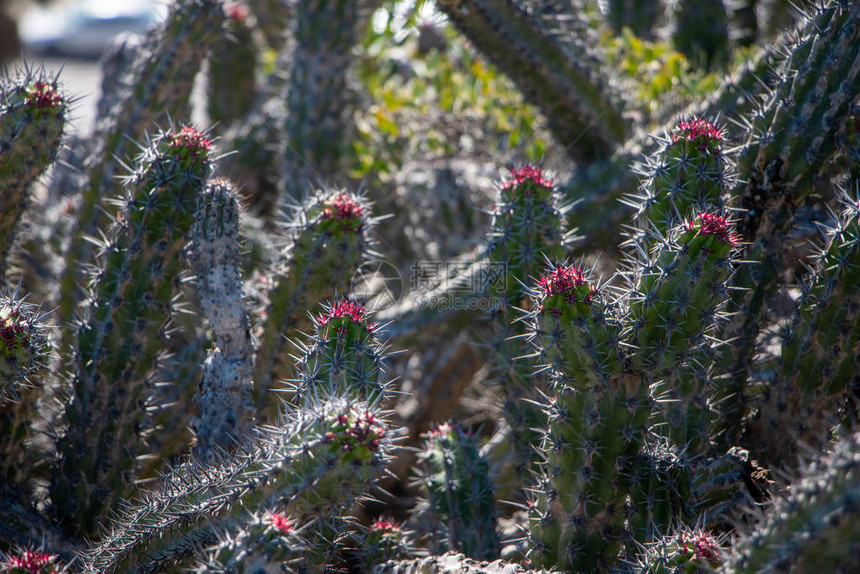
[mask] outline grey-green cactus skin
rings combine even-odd
[[[377,207],[415,208],[387,197],[399,184],[347,182],[357,112],[374,109],[352,71],[357,57],[371,58],[360,34],[404,5],[375,1],[249,2],[247,7],[213,0],[179,0],[147,36],[121,41],[108,54],[94,138],[62,136],[74,98],[63,93],[62,77],[30,68],[0,81],[0,268],[7,283],[0,287],[0,571],[19,572],[360,572],[665,572],[852,571],[860,523],[857,513],[860,193],[860,3],[826,0],[805,6],[794,29],[774,40],[767,10],[785,3],[763,1],[750,28],[751,2],[716,3],[720,33],[709,46],[693,25],[678,25],[685,13],[702,22],[704,2],[677,2],[680,11],[661,24],[714,72],[737,41],[758,48],[708,98],[671,104],[683,117],[636,108],[601,51],[621,21],[652,34],[640,12],[620,13],[623,2],[439,0],[453,43],[457,30],[516,84],[555,138],[544,167],[514,163],[496,210],[436,244],[432,225],[413,231],[414,253],[441,253],[457,240],[470,246],[429,290],[444,310],[416,303],[418,287],[380,311],[358,294],[353,274],[370,260],[403,271],[402,239]],[[207,59],[212,81],[201,93],[218,127],[204,133],[188,125],[190,87]],[[489,314],[466,305],[489,299],[501,304]],[[572,173],[566,184],[553,186],[547,173]],[[672,15],[663,1],[637,6]],[[497,393],[500,370],[515,384]],[[503,171],[481,167],[488,183]]]

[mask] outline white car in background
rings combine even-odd
[[[49,7],[35,7],[23,15],[18,24],[18,32],[25,51],[33,54],[75,58],[99,58],[105,48],[116,35],[125,32],[142,34],[167,13],[166,5],[152,0],[71,0]]]

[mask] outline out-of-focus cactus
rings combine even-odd
[[[607,158],[627,133],[628,127],[624,114],[622,91],[612,72],[601,64],[601,55],[594,48],[590,38],[576,34],[588,30],[587,24],[578,21],[581,16],[582,3],[577,1],[562,19],[542,18],[542,8],[511,0],[440,0],[437,4],[462,31],[500,68],[514,80],[528,99],[543,111],[556,138],[572,157],[586,162]],[[554,33],[553,25],[558,23],[568,27]]]
[[[858,407],[857,266],[860,3],[825,0],[805,10],[795,31],[732,57],[749,59],[700,102],[673,100],[672,109],[688,110],[682,119],[665,117],[668,107],[625,104],[601,49],[617,45],[593,3],[549,0],[439,0],[436,5],[499,69],[488,67],[440,19],[440,49],[413,52],[411,2],[256,0],[233,38],[245,37],[240,49],[226,50],[225,8],[219,0],[178,0],[151,33],[117,45],[107,57],[94,137],[65,140],[76,148],[54,156],[67,107],[53,76],[25,70],[20,80],[4,80],[0,102],[2,271],[31,291],[32,308],[17,295],[0,297],[0,572],[220,572],[427,571],[517,572],[535,566],[566,572],[846,571],[854,567],[858,533],[856,479]],[[450,245],[472,245],[428,292],[441,309],[422,304],[419,289],[371,317],[350,279],[368,258],[373,206],[363,196],[325,187],[289,214],[271,215],[321,179],[339,184],[353,150],[350,124],[406,106],[387,82],[424,80],[439,62],[450,65],[453,96],[485,96],[497,71],[507,74],[543,115],[532,132],[555,134],[543,162],[574,177],[563,187],[529,164],[513,171],[485,233],[472,224],[437,242],[425,217],[410,217],[410,240],[392,225],[381,235],[379,257],[401,271],[423,267],[403,252],[448,257]],[[455,163],[426,148],[428,165],[413,157],[405,171],[457,173],[457,192],[476,183],[475,202],[489,202],[492,179],[514,139],[481,127],[481,138],[466,137],[459,105],[446,105],[442,123],[459,137]],[[198,90],[225,134],[215,155],[205,135],[187,127],[157,134],[134,161],[128,151],[165,113],[187,120],[192,82],[206,57],[213,67],[209,90]],[[367,195],[399,210],[448,201],[409,203],[423,191],[404,192],[388,165],[386,175],[368,174]],[[720,68],[667,53],[678,66],[668,82],[709,91]],[[722,58],[726,8],[733,22],[756,2],[717,2],[719,42],[704,50],[714,65]],[[420,128],[432,140],[433,115],[422,112],[398,133],[398,145]],[[131,165],[124,198],[109,198],[122,165]],[[573,227],[583,231],[578,265],[567,264]],[[290,394],[279,409],[267,395],[279,377]],[[423,467],[421,507],[409,513],[420,493],[405,480]],[[422,434],[434,420],[457,420],[432,433],[421,451]],[[767,37],[769,2],[755,14],[762,37]],[[355,58],[377,71],[360,78],[349,75]],[[396,449],[399,423],[409,426],[408,448]],[[234,185],[211,177],[218,168],[238,177]],[[448,550],[509,562],[480,563]],[[277,220],[288,220],[288,238],[273,232]],[[285,340],[299,340],[297,358],[284,351]],[[492,99],[478,113],[495,117],[498,105]],[[33,184],[51,162],[48,187]],[[488,381],[512,383],[503,398]],[[606,2],[603,13],[619,15],[620,2]],[[218,75],[240,61],[231,83]],[[474,307],[493,298],[490,318]],[[676,3],[691,14],[704,2]],[[360,82],[383,97],[371,103]],[[663,1],[638,6],[665,13]],[[260,195],[281,183],[280,198]],[[418,352],[388,355],[388,345]],[[808,241],[821,229],[824,246]],[[592,268],[609,278],[598,286]]]
[[[729,58],[729,13],[723,0],[673,0],[674,7],[670,9],[671,19],[672,40],[676,48],[693,60],[699,60],[707,67],[726,65]]]

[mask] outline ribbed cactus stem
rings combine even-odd
[[[26,478],[27,465],[24,460],[26,451],[23,447],[31,437],[33,420],[37,417],[36,401],[40,393],[38,388],[32,383],[47,363],[51,349],[48,337],[46,318],[37,307],[22,300],[16,291],[9,296],[0,294],[0,481],[7,479],[11,485],[21,479],[22,485]]]
[[[192,127],[185,127],[158,134],[138,157],[134,173],[127,180],[127,197],[99,250],[99,265],[91,283],[90,303],[77,332],[77,349],[71,395],[64,411],[69,428],[59,440],[59,462],[53,486],[53,500],[63,521],[73,521],[85,532],[92,532],[100,515],[130,493],[135,457],[145,449],[140,432],[146,413],[143,404],[156,363],[164,348],[165,328],[172,311],[175,288],[181,269],[180,255],[186,244],[186,236],[194,223],[194,207],[209,171],[207,138]]]
[[[374,402],[386,398],[386,355],[384,345],[376,335],[377,325],[370,320],[369,314],[359,302],[340,298],[314,319],[314,335],[308,343],[303,345],[304,353],[299,362],[299,401],[321,396],[350,396],[353,400]]]
[[[525,323],[514,322],[513,308],[528,308],[529,300],[523,281],[538,274],[546,260],[564,260],[569,235],[563,231],[562,222],[565,210],[554,181],[541,168],[526,164],[512,169],[501,185],[500,197],[494,210],[487,252],[489,262],[487,288],[492,301],[503,303],[503,307],[496,312],[497,328],[493,343],[493,358],[506,393],[505,416],[513,430],[515,465],[520,473],[525,472],[533,458],[532,450],[537,438],[535,429],[543,426],[540,412],[532,402],[538,399],[539,379],[533,375],[534,367],[530,361],[518,359],[523,355],[518,336],[525,334]]]
[[[50,77],[43,72],[27,69],[17,78],[13,79],[3,74],[0,78],[0,283],[4,282],[7,269],[7,259],[15,238],[17,225],[29,202],[29,188],[54,159],[58,151],[66,117],[66,102],[59,90],[56,77]]]
[[[109,573],[143,567],[149,562],[178,556],[195,540],[211,538],[211,530],[201,524],[211,523],[228,527],[244,515],[245,509],[278,499],[278,512],[300,524],[315,517],[322,519],[347,508],[379,476],[393,448],[392,434],[376,406],[333,398],[325,402],[305,404],[302,408],[283,413],[280,426],[263,428],[255,443],[235,457],[209,466],[187,464],[168,475],[160,488],[143,494],[140,502],[122,512],[122,517],[87,555],[84,564],[84,573]]]
[[[165,123],[170,117],[187,117],[192,84],[209,46],[217,36],[225,16],[219,0],[179,0],[173,6],[164,22],[150,32],[143,45],[139,48],[133,65],[123,80],[122,97],[117,97],[108,115],[97,119],[95,131],[102,136],[95,139],[96,145],[86,162],[87,168],[82,186],[77,225],[73,232],[65,257],[66,268],[61,283],[61,297],[58,311],[62,319],[67,321],[73,318],[80,295],[77,284],[81,282],[83,264],[89,261],[90,247],[86,239],[98,229],[106,227],[102,208],[113,193],[117,172],[117,158],[124,161],[130,154],[129,142],[142,138],[154,121]]]
[[[619,343],[620,331],[612,304],[605,299],[602,290],[591,285],[582,270],[574,266],[551,267],[539,280],[533,294],[536,307],[529,318],[532,329],[530,340],[536,349],[537,361],[550,371],[554,394],[545,406],[549,422],[540,449],[543,459],[540,477],[532,490],[531,519],[532,558],[537,564],[578,571],[596,571],[613,563],[627,537],[624,508],[630,485],[623,472],[629,461],[640,450],[651,408],[648,386],[639,376],[624,371],[624,354]]]
[[[295,216],[291,224],[291,244],[287,247],[272,273],[277,279],[268,294],[268,304],[258,350],[254,374],[256,403],[259,409],[265,404],[267,391],[272,387],[285,334],[296,327],[303,314],[318,302],[349,291],[351,279],[369,250],[370,229],[374,221],[369,216],[370,207],[361,195],[339,190],[322,190],[309,198]]]
[[[666,400],[660,404],[668,425],[663,431],[678,445],[685,445],[689,454],[704,454],[710,449],[709,440],[715,417],[708,404],[712,390],[708,385],[708,367],[713,361],[713,341],[710,337],[717,329],[729,298],[728,287],[733,270],[733,259],[738,241],[728,217],[709,212],[703,212],[674,229],[666,240],[657,246],[649,259],[638,268],[627,321],[631,326],[627,339],[638,350],[631,355],[631,367],[652,384],[658,383],[654,394]]]
[[[652,31],[662,11],[662,3],[657,0],[601,0],[599,4],[608,25],[616,34],[620,34],[624,27],[630,28],[634,35],[640,38],[649,39],[653,36]]]
[[[362,25],[365,21],[365,5],[372,4],[374,0],[303,0],[294,6],[292,27],[295,46],[292,52],[289,88],[286,94],[287,108],[282,166],[282,200],[287,202],[301,197],[322,178],[333,178],[343,171],[351,135],[354,130],[353,115],[357,105],[356,96],[352,94],[348,75],[354,59],[353,48],[358,42]]]
[[[663,437],[648,436],[644,442],[641,450],[632,461],[630,475],[631,488],[630,493],[629,525],[633,539],[640,544],[658,539],[669,531],[672,525],[690,518],[694,511],[690,501],[691,470],[689,461],[682,451]]]
[[[726,172],[728,164],[722,149],[724,138],[722,129],[702,117],[692,117],[678,122],[665,138],[660,139],[660,148],[651,156],[646,159],[646,164],[639,169],[643,177],[639,194],[630,197],[628,203],[639,210],[636,216],[642,229],[647,230],[653,226],[664,233],[685,219],[694,207],[706,206],[716,208],[722,206],[724,192],[730,181]]]
[[[567,33],[553,33],[552,24],[565,20],[554,20],[550,15],[545,22],[540,9],[530,10],[524,3],[511,0],[440,0],[437,4],[451,20],[484,54],[516,83],[528,100],[542,110],[554,135],[561,145],[578,161],[587,162],[608,158],[627,131],[627,122],[623,115],[624,106],[619,87],[588,37]],[[582,17],[576,10],[566,16],[574,21]]]
[[[738,169],[747,179],[739,204],[746,216],[740,232],[745,240],[754,242],[744,253],[745,259],[761,263],[740,268],[735,282],[738,287],[734,304],[739,310],[722,335],[721,339],[734,341],[735,353],[727,354],[721,370],[732,375],[725,386],[725,396],[740,399],[726,402],[724,409],[725,429],[740,429],[744,403],[751,396],[745,378],[755,357],[757,335],[769,319],[768,310],[778,291],[778,279],[785,266],[787,236],[795,211],[814,199],[820,187],[817,182],[838,149],[837,136],[843,122],[850,114],[860,78],[860,4],[835,0],[809,8],[795,36],[783,44],[784,55],[776,71],[779,81],[753,116],[749,140],[738,155]],[[809,126],[815,126],[814,137],[810,136]]]
[[[236,440],[249,434],[255,418],[252,375],[254,351],[250,331],[250,323],[245,307],[240,266],[239,209],[236,192],[231,183],[225,180],[215,180],[208,184],[205,191],[198,196],[195,212],[195,222],[190,234],[191,245],[189,258],[195,273],[201,310],[214,336],[214,343],[204,364],[200,386],[201,394],[195,399],[201,412],[194,426],[197,441],[194,454],[204,460],[214,446],[230,450],[235,444]]]
[[[691,60],[707,67],[725,66],[729,59],[729,24],[728,11],[723,0],[675,0],[672,5],[670,28],[673,42],[676,49]]]
[[[426,521],[424,527],[441,531],[434,533],[436,550],[441,552],[455,550],[475,559],[491,560],[497,558],[500,550],[496,526],[494,487],[489,476],[489,464],[479,453],[478,438],[458,425],[444,424],[432,430],[426,435],[424,452],[420,455],[420,473],[419,482],[423,487],[425,500],[417,509],[419,522]]]

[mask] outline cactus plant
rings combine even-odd
[[[618,14],[622,2],[587,3],[546,0],[439,0],[439,49],[423,50],[411,36],[420,26],[411,1],[248,2],[247,11],[212,0],[178,0],[145,39],[117,44],[108,55],[95,135],[61,150],[70,101],[58,77],[30,66],[0,80],[0,268],[7,280],[0,299],[0,569],[5,572],[411,572],[480,571],[652,572],[849,571],[857,538],[858,261],[857,101],[860,97],[860,3],[826,0],[807,7],[794,29],[753,55],[771,28],[766,10],[756,11],[749,58],[713,91],[732,21],[726,22],[706,61],[673,54],[680,67],[671,82],[702,81],[704,99],[688,102],[692,88],[671,95],[682,117],[628,98],[603,52],[623,20],[649,31],[636,14]],[[527,136],[546,153],[541,167],[514,157],[522,133],[497,134],[499,103],[474,105],[499,73],[542,113]],[[374,309],[352,282],[355,271],[370,261],[399,273],[444,266],[426,292],[417,284],[390,308]],[[467,229],[437,228],[405,185],[448,171],[459,209],[476,204]],[[376,143],[355,142],[351,123],[382,130],[420,159],[379,173],[348,171]],[[187,125],[191,80],[208,57],[211,83],[202,93],[223,140]],[[396,90],[443,61],[449,73],[436,88],[444,119],[431,113]],[[705,4],[680,2],[670,30],[679,49],[705,39],[682,21]],[[385,209],[409,211],[409,237],[397,225],[378,224]],[[722,22],[755,4],[718,4]],[[224,73],[240,62],[242,82],[226,83]],[[447,260],[452,245],[470,246],[455,260]],[[493,298],[491,314],[470,307]],[[664,14],[671,7],[655,0],[646,6]],[[224,49],[241,36],[243,51]]]

